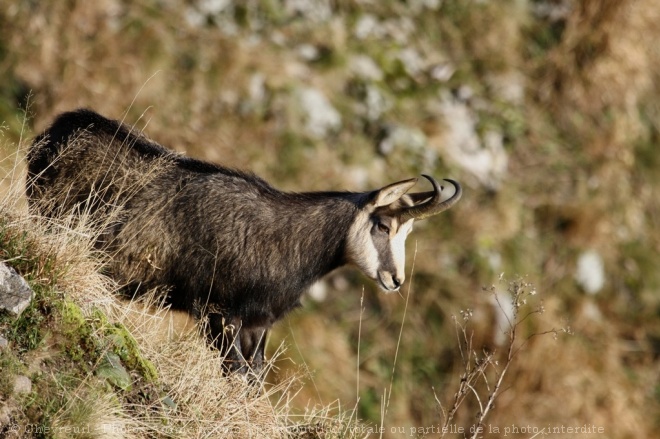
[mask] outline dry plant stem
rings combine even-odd
[[[531,315],[538,312],[538,310],[530,312],[522,319],[518,320],[519,310],[522,305],[526,304],[526,300],[520,300],[524,292],[524,288],[529,285],[521,282],[511,282],[509,291],[513,293],[512,301],[513,305],[513,321],[507,317],[510,329],[508,330],[509,341],[507,349],[507,354],[504,366],[501,371],[496,372],[496,383],[492,391],[489,392],[486,405],[483,407],[477,393],[476,396],[480,406],[480,410],[477,416],[477,422],[473,425],[471,438],[474,439],[483,432],[483,424],[486,417],[493,407],[494,402],[498,395],[505,376],[515,356],[526,343],[527,339],[519,348],[514,349],[515,342],[517,337],[517,327]],[[487,366],[491,364],[495,367],[492,361],[492,353],[484,363]],[[495,299],[500,309],[504,309],[499,301],[499,298],[495,295]],[[488,383],[486,375],[483,380]]]
[[[380,413],[381,417],[380,430],[379,428],[380,433],[379,438],[382,439],[384,430],[384,421],[386,414],[386,405],[385,401],[387,396],[387,388],[384,388],[383,397],[382,395],[381,402],[381,408]]]
[[[359,391],[360,387],[360,353],[361,331],[364,308],[363,304],[364,298],[364,286],[361,294],[360,307],[360,313],[359,320],[358,335],[356,367],[356,401],[354,411],[356,414],[356,423],[357,421],[357,410],[360,399],[360,395]]]
[[[454,316],[457,337],[464,370],[457,391],[454,395],[452,406],[449,410],[445,409],[436,395],[436,399],[441,410],[444,420],[441,438],[451,431],[450,425],[462,404],[469,395],[473,395],[479,407],[475,422],[469,430],[473,439],[483,434],[483,427],[485,419],[493,409],[495,400],[499,395],[506,375],[515,357],[533,337],[552,333],[556,335],[560,332],[570,333],[570,329],[551,330],[532,334],[520,343],[516,343],[518,336],[518,326],[535,314],[540,314],[544,311],[542,305],[520,317],[520,309],[527,304],[527,297],[537,294],[532,285],[520,280],[510,282],[508,290],[511,296],[512,304],[512,316],[505,314],[509,328],[507,332],[508,340],[506,357],[502,369],[498,369],[498,363],[494,358],[494,352],[484,352],[483,358],[478,358],[472,346],[472,332],[468,336],[467,323],[462,323]],[[476,385],[481,378],[486,388],[486,395],[481,396]],[[494,299],[501,310],[505,310],[493,286],[490,290],[494,295]],[[472,313],[468,311],[461,311],[464,322],[469,321]],[[493,368],[492,377],[489,380],[489,368]],[[532,288],[529,292],[526,288]]]
[[[387,395],[385,410],[385,415],[389,407],[393,384],[398,354],[403,332],[409,301],[412,285],[412,279],[414,275],[415,264],[417,251],[417,241],[415,244],[415,250],[413,255],[413,259],[411,267],[410,280],[407,291],[405,302],[404,311],[401,324],[394,357],[390,382],[389,387],[389,391]]]
[[[442,436],[443,438],[450,429],[450,424],[463,402],[470,392],[477,393],[474,387],[480,376],[487,382],[485,374],[486,368],[491,364],[493,355],[490,353],[486,353],[486,357],[480,361],[475,358],[475,354],[472,348],[472,332],[468,337],[466,325],[462,325],[455,318],[456,328],[456,333],[459,344],[459,349],[464,367],[465,371],[461,378],[458,390],[455,394],[451,409],[447,411],[436,396],[436,400],[441,408],[443,416],[445,420],[443,424]],[[474,362],[477,365],[474,369],[471,364]],[[465,352],[462,345],[465,344]],[[477,395],[477,400],[481,403]]]
[[[361,293],[360,308],[360,312],[358,332],[357,356],[356,365],[356,405],[359,400],[359,392],[360,376],[359,372],[360,358],[360,351],[361,333],[362,321],[364,310],[363,302],[364,300],[364,286]]]
[[[509,343],[506,360],[503,369],[497,373],[496,378],[497,380],[493,389],[489,394],[485,407],[481,405],[478,395],[475,391],[480,407],[480,411],[477,416],[478,418],[476,423],[471,431],[473,432],[471,438],[476,439],[479,434],[483,433],[483,425],[486,417],[493,407],[494,402],[498,395],[505,376],[512,362],[519,349],[514,350],[514,343],[516,336],[516,331],[518,324],[515,324],[509,333]],[[492,364],[492,354],[485,364]],[[487,379],[484,374],[484,380],[487,384]]]

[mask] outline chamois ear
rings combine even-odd
[[[375,207],[387,206],[398,200],[409,190],[415,185],[418,179],[416,177],[411,179],[397,182],[384,187],[378,190],[375,195],[372,202]]]

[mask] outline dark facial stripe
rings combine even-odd
[[[396,274],[396,267],[391,248],[391,243],[388,235],[378,231],[378,227],[372,227],[372,240],[378,254],[379,260],[379,270],[385,270],[393,274]]]

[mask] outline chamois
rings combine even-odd
[[[340,266],[352,263],[387,292],[397,291],[404,281],[405,242],[414,222],[435,215],[453,206],[461,196],[460,184],[446,179],[455,189],[449,198],[441,196],[442,187],[431,176],[423,175],[432,184],[433,191],[407,194],[418,178],[403,180],[369,192],[318,192],[292,193],[279,191],[255,175],[176,154],[127,125],[85,109],[60,114],[49,128],[35,138],[29,150],[27,194],[31,211],[49,217],[85,217],[104,225],[94,244],[109,255],[108,273],[132,292],[165,286],[171,307],[187,311],[198,318],[208,317],[210,342],[224,354],[223,366],[229,371],[258,373],[262,369],[267,330],[299,304],[302,293],[316,281]]]

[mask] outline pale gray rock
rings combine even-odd
[[[431,78],[437,81],[442,82],[447,82],[455,74],[456,68],[452,63],[448,62],[443,62],[437,64],[431,68],[430,73]]]
[[[318,60],[320,57],[319,49],[315,46],[311,44],[306,43],[298,46],[297,50],[298,56],[304,60],[309,62]]]
[[[2,402],[1,404],[0,402],[0,428],[1,428],[10,424],[11,420],[12,409],[7,404],[6,402]]]
[[[360,54],[350,58],[349,63],[349,67],[352,73],[353,73],[358,77],[365,80],[380,81],[384,79],[384,73],[374,60],[366,55]]]
[[[326,300],[328,293],[328,284],[324,281],[319,281],[314,284],[309,288],[308,293],[309,297],[316,302],[323,302]]]
[[[445,122],[445,129],[443,135],[433,143],[433,147],[437,149],[439,154],[447,158],[477,179],[480,184],[493,189],[498,189],[506,175],[508,166],[508,156],[504,148],[502,133],[492,129],[487,131],[480,136],[477,129],[478,116],[462,99],[458,99],[448,96],[443,96],[435,109]],[[465,94],[469,94],[466,89]]]
[[[372,85],[367,85],[365,92],[366,92],[364,102],[367,120],[376,121],[387,111],[393,106],[392,102],[376,87]]]
[[[338,131],[341,126],[341,115],[331,104],[322,92],[314,88],[301,88],[298,93],[299,102],[304,113],[306,121],[305,128],[308,134],[318,139],[323,138],[332,133]]]
[[[407,47],[401,50],[400,50],[397,57],[403,66],[408,76],[414,77],[420,74],[425,68],[425,62],[419,52],[413,48]]]
[[[311,22],[316,23],[321,23],[329,21],[333,15],[331,2],[328,0],[284,0],[284,9],[289,17],[302,17]]]
[[[416,128],[407,127],[402,125],[393,125],[386,127],[383,137],[377,146],[378,152],[386,156],[395,150],[400,149],[410,152],[415,152],[424,150],[427,145],[427,139],[423,132]]]
[[[32,382],[28,377],[21,375],[15,377],[14,384],[14,393],[19,394],[29,394],[32,390]]]
[[[507,331],[511,331],[511,325],[515,318],[514,314],[515,312],[511,294],[507,291],[496,289],[490,299],[491,304],[495,313],[495,319],[493,329],[494,341],[497,346],[502,346],[510,339]]]
[[[33,292],[27,283],[15,270],[4,263],[0,263],[0,310],[7,310],[11,315],[16,316],[20,315],[29,305],[34,295]]]
[[[354,29],[354,36],[358,39],[362,40],[378,34],[379,30],[381,27],[377,18],[370,14],[366,14],[362,16],[357,22]]]
[[[513,71],[487,76],[486,81],[497,97],[509,103],[516,105],[523,105],[525,100],[525,78],[520,72]]]
[[[541,1],[533,3],[531,9],[533,13],[537,18],[544,19],[554,23],[555,22],[566,20],[573,11],[575,2],[568,0],[554,0],[552,1]]]
[[[605,286],[605,272],[603,259],[597,251],[593,250],[586,250],[578,257],[575,275],[575,280],[585,292],[592,295],[597,293]]]

